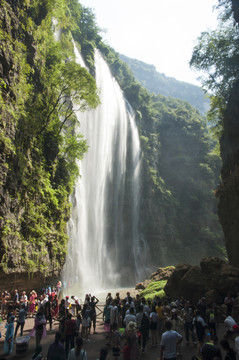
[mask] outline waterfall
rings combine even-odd
[[[68,225],[69,242],[66,262],[63,272],[63,279],[66,284],[74,285],[85,291],[89,291],[133,285],[142,273],[141,269],[145,270],[145,266],[142,251],[147,253],[145,244],[139,234],[140,169],[140,146],[139,137],[132,110],[125,100],[122,92],[118,84],[111,74],[107,64],[97,49],[95,53],[95,70],[97,86],[100,92],[101,104],[94,110],[76,113],[80,125],[79,130],[87,140],[89,147],[88,151],[83,160],[78,163],[81,175],[78,180],[71,198],[72,209],[71,218]],[[83,66],[83,61],[74,43],[77,62]]]

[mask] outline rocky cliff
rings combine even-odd
[[[220,198],[218,212],[220,221],[222,225],[225,236],[226,247],[230,263],[235,266],[239,267],[238,257],[239,259],[239,176],[239,81],[237,81],[232,89],[225,114],[223,126],[223,131],[220,143],[221,143],[221,154],[223,162],[223,165],[221,173],[222,178],[222,182],[218,189],[217,195]]]

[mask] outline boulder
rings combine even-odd
[[[182,296],[190,300],[197,300],[203,296],[205,296],[208,303],[222,303],[228,292],[235,296],[239,290],[239,269],[229,264],[222,260],[212,257],[214,258],[206,258],[201,261],[200,267],[189,265],[178,265],[173,272],[164,289],[167,296],[171,297],[172,299],[176,299],[181,296]]]
[[[162,268],[158,268],[157,271],[151,274],[150,279],[155,281],[168,280],[170,277],[175,268],[174,266],[167,266],[169,267]]]
[[[204,274],[208,275],[215,272],[220,271],[224,263],[224,261],[223,260],[216,257],[206,257],[208,258],[203,258],[200,263],[200,265],[201,269]]]

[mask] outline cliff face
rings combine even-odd
[[[1,45],[0,50],[0,172],[0,278],[2,286],[6,284],[7,290],[22,283],[35,286],[45,278],[58,275],[64,264],[67,247],[67,224],[70,214],[69,196],[72,190],[75,179],[78,175],[77,159],[82,157],[87,148],[85,141],[75,131],[76,118],[73,112],[71,100],[74,96],[74,103],[82,107],[96,108],[98,102],[95,81],[91,75],[75,63],[71,32],[75,25],[69,11],[66,11],[67,3],[63,1],[57,7],[54,0],[27,2],[10,1],[1,1],[0,14]],[[64,22],[64,32],[60,41],[55,41],[53,19]]]
[[[221,173],[223,182],[220,186],[218,193],[219,199],[219,210],[218,212],[220,221],[222,225],[225,236],[226,247],[230,263],[234,266],[239,267],[238,259],[239,257],[239,236],[238,238],[239,230],[239,81],[237,81],[232,89],[224,118],[224,128],[221,140],[221,154],[223,161],[223,165]]]

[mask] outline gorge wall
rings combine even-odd
[[[91,12],[76,1],[63,1],[57,8],[55,0],[39,1],[29,4],[20,4],[13,1],[2,1],[0,12],[2,39],[0,53],[1,97],[0,148],[1,176],[0,191],[0,279],[7,279],[1,286],[14,287],[25,283],[30,288],[60,274],[65,261],[68,240],[67,223],[70,217],[69,197],[79,174],[77,160],[82,159],[87,149],[86,141],[74,131],[77,123],[71,99],[73,93],[79,110],[95,108],[99,103],[94,76],[94,48],[100,50],[134,110],[142,151],[142,182],[140,202],[139,227],[140,236],[148,245],[151,252],[147,262],[152,268],[185,261],[198,263],[202,257],[210,255],[223,256],[223,235],[217,217],[217,204],[213,192],[218,182],[220,159],[214,151],[216,144],[210,136],[206,123],[197,110],[185,102],[160,95],[152,95],[137,82],[129,69],[119,58],[115,51],[103,43]],[[79,46],[92,75],[75,62],[72,35]],[[130,215],[124,211],[125,231],[130,229]],[[56,41],[54,31],[61,29],[61,41]],[[126,189],[135,185],[126,178]],[[126,208],[130,198],[125,194],[124,204]],[[53,24],[52,18],[57,19],[58,25]]]

